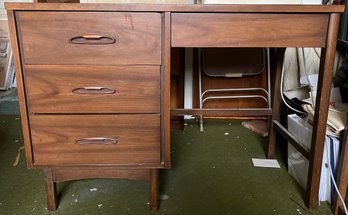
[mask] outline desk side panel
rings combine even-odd
[[[163,157],[164,167],[168,169],[171,168],[170,142],[170,98],[171,98],[170,94],[170,90],[171,62],[170,31],[171,33],[171,17],[169,12],[165,12],[163,20],[164,24],[162,29],[164,37],[162,43],[163,41],[162,60],[163,58],[162,68],[163,72],[162,77],[162,97],[161,95],[162,101],[162,133],[163,149],[162,154],[163,152]]]
[[[271,14],[255,13],[172,13],[172,47],[324,47],[326,43],[326,35],[328,26],[329,14],[287,14],[275,13]]]
[[[18,93],[20,112],[22,127],[25,149],[27,166],[29,169],[33,168],[33,160],[31,140],[30,135],[29,128],[29,124],[27,114],[27,107],[25,94],[23,78],[21,60],[20,47],[19,40],[17,32],[17,22],[16,18],[15,11],[9,10],[7,12],[9,28],[10,38],[12,49],[13,51],[14,65],[16,77]]]

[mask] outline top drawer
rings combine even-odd
[[[21,40],[21,46],[25,64],[90,64],[94,65],[99,64],[109,65],[122,64],[142,64],[161,65],[161,13],[154,13],[100,12],[35,12],[18,12],[16,15],[17,23],[19,23],[19,36]]]
[[[300,14],[254,13],[172,13],[172,20],[171,43],[172,47],[324,47],[326,44],[326,37],[328,26],[329,14]]]

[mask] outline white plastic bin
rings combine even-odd
[[[329,172],[328,165],[329,161],[333,170],[335,169],[339,155],[340,142],[336,137],[326,136],[323,158],[321,173],[319,195],[319,201],[327,201],[331,203],[331,197],[333,192],[333,187],[331,182]],[[308,160],[289,143],[288,144],[288,171],[305,190],[307,186],[308,170],[309,164]],[[312,126],[307,123],[301,118],[294,114],[292,115],[288,115],[288,128],[289,132],[293,134],[297,139],[299,143],[305,150],[309,151],[311,147]],[[329,160],[327,149],[329,143]]]

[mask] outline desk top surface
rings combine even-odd
[[[207,5],[197,4],[122,4],[96,3],[98,4],[90,3],[87,4],[77,3],[5,3],[6,10],[43,10],[66,11],[116,11],[126,11],[171,12],[219,12],[258,13],[343,13],[344,9],[344,5],[215,5],[211,4]]]

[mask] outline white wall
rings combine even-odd
[[[33,2],[33,0],[0,0],[0,20],[7,20],[7,17],[4,5],[4,2]]]

